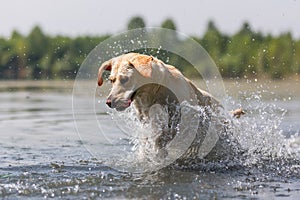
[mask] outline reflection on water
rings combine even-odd
[[[108,197],[112,198],[193,199],[230,198],[242,199],[255,198],[268,199],[278,197],[288,197],[296,200],[300,194],[300,165],[299,160],[268,160],[263,168],[258,165],[246,166],[236,165],[224,167],[215,163],[204,163],[195,170],[176,170],[167,168],[155,173],[139,174],[120,172],[106,166],[101,159],[95,160],[85,148],[75,130],[72,109],[72,82],[64,83],[44,83],[34,82],[34,86],[28,83],[17,82],[16,86],[10,82],[6,87],[1,82],[0,97],[1,104],[0,112],[0,197],[39,199],[45,197],[59,197],[71,199],[91,198],[89,199]],[[249,99],[250,94],[259,95],[265,105],[275,105],[285,110],[286,113],[278,128],[286,138],[290,138],[292,148],[300,153],[300,141],[298,135],[300,128],[300,94],[298,82],[272,83],[262,85],[256,82],[237,84],[233,81],[225,84],[231,97],[227,105],[244,106],[248,115],[256,115],[262,124],[267,123],[269,119],[262,120],[261,116],[268,116],[268,110],[261,109],[254,97]],[[96,116],[106,124],[105,131],[114,131],[105,110],[100,106]],[[103,155],[112,155],[111,147],[103,140],[99,145]],[[82,112],[79,120],[89,123],[88,115]],[[282,113],[271,113],[276,117]],[[84,105],[85,99],[84,95],[81,100]],[[27,84],[26,88],[18,86]]]

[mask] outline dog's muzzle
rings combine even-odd
[[[108,97],[106,101],[106,105],[111,108],[116,108],[116,110],[120,111],[124,110],[129,107],[134,99],[134,97],[136,93],[137,92],[133,92],[131,96],[128,100],[122,101],[116,101],[111,98],[111,96]]]

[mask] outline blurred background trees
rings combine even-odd
[[[207,23],[207,29],[202,37],[196,36],[192,37],[203,46],[215,62],[219,69],[222,76],[226,78],[242,78],[267,77],[275,79],[279,79],[300,73],[300,40],[293,38],[290,33],[284,33],[277,36],[267,35],[254,31],[246,21],[242,26],[239,31],[232,35],[226,35],[219,30],[212,20]],[[44,33],[40,27],[35,26],[27,36],[22,35],[17,31],[13,31],[9,38],[0,38],[0,79],[59,79],[74,78],[81,64],[91,50],[102,41],[108,38],[110,35],[96,36],[84,36],[73,38],[59,35],[55,36],[50,36]],[[194,73],[192,67],[184,60],[178,56],[162,50],[158,53],[150,50],[148,53],[176,66],[185,73],[190,76]],[[146,27],[145,21],[139,15],[130,19],[127,25],[128,30]],[[161,27],[173,30],[177,30],[173,19],[169,18],[162,22]],[[189,46],[184,41],[180,41],[179,48],[189,51]],[[168,36],[162,35],[157,38],[157,42],[164,40],[168,40]]]
[[[143,28],[145,27],[145,23],[142,17],[137,16],[132,18],[131,18],[127,26],[127,29],[130,30],[139,28]]]

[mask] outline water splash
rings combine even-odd
[[[149,120],[141,120],[136,116],[134,108],[131,107],[122,112],[118,112],[111,110],[108,112],[113,120],[115,120],[116,124],[123,133],[125,138],[128,140],[128,144],[132,146],[131,148],[132,154],[130,154],[123,160],[136,167],[141,167],[145,169],[157,170],[170,164],[182,156],[191,145],[196,135],[200,120],[207,121],[203,108],[197,106],[193,106],[184,101],[180,105],[172,104],[173,108],[172,111],[168,110],[170,105],[165,107],[158,104],[152,105],[149,111]],[[170,115],[172,119],[168,119]]]
[[[234,100],[231,96],[227,99],[226,103],[229,108],[233,108],[237,105],[244,105],[242,106],[246,111],[246,115],[245,115],[239,119],[232,119],[231,124],[231,131],[241,146],[244,151],[239,159],[243,160],[243,166],[250,168],[261,169],[268,172],[276,172],[276,174],[295,175],[300,177],[300,150],[300,138],[296,132],[289,137],[281,127],[281,125],[288,111],[272,103],[272,97],[269,102],[263,99],[265,95],[273,96],[267,91],[262,92],[255,92],[251,93],[247,92],[243,92],[242,95],[246,97],[242,100]]]
[[[250,93],[244,92],[242,95],[246,97],[241,100],[236,100],[232,97],[227,98],[225,104],[226,110],[224,111],[220,120],[226,119],[227,127],[226,140],[228,143],[228,147],[235,151],[233,156],[227,158],[219,162],[207,162],[193,163],[192,168],[209,169],[224,168],[242,166],[246,168],[272,168],[277,169],[279,174],[281,169],[298,172],[300,164],[300,140],[298,134],[294,134],[287,138],[280,126],[285,116],[287,111],[272,103],[264,100],[262,93]],[[143,164],[148,165],[156,160],[157,152],[154,147],[154,142],[145,138],[150,138],[152,133],[150,124],[142,124],[135,114],[134,108],[131,107],[123,112],[110,111],[111,117],[116,120],[119,128],[125,133],[125,137],[129,138],[128,143],[131,147],[131,157],[129,163],[139,162],[137,166]],[[247,114],[238,119],[234,118],[229,114],[229,110],[233,110],[238,105],[242,106]],[[202,107],[189,107],[194,113],[190,116],[195,116],[196,111],[198,114],[204,112]],[[225,137],[218,130],[218,137]],[[198,116],[198,118],[194,118],[198,124],[200,118],[204,118]]]

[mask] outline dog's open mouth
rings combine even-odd
[[[130,106],[133,101],[136,94],[136,92],[133,92],[129,99],[126,101],[122,103],[118,104],[118,106],[114,106],[113,108],[114,108],[118,111],[122,111],[129,107],[130,107]]]
[[[136,94],[136,90],[135,92],[133,92],[130,98],[130,100],[131,102],[129,103],[133,102],[134,98]]]

